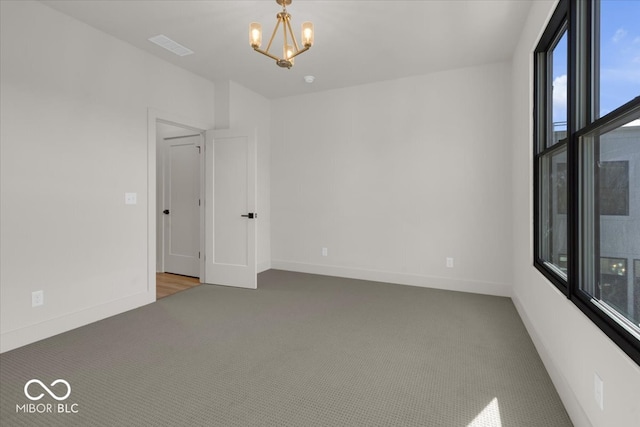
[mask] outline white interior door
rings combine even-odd
[[[254,131],[207,130],[205,139],[206,143],[205,224],[205,241],[206,247],[205,270],[205,283],[251,288],[257,288],[257,264],[256,247],[257,225],[256,200],[256,144]]]
[[[164,256],[164,271],[172,273],[196,277],[200,276],[199,260],[200,242],[200,164],[199,155],[201,148],[201,135],[185,137],[171,138],[163,140],[163,153],[164,157],[163,168],[164,203],[160,205],[163,212],[164,228],[163,252]]]

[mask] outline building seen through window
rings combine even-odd
[[[593,204],[586,199],[585,208],[595,208],[599,214],[593,219],[598,231],[599,246],[594,249],[599,250],[599,298],[640,329],[640,311],[637,303],[640,291],[630,267],[636,259],[640,259],[640,120],[635,120],[607,132],[586,135],[583,141],[587,150],[593,149],[594,157],[592,170],[588,166],[585,180],[590,178],[591,172],[597,185],[597,203]]]
[[[640,157],[640,120],[637,120],[601,136],[598,141],[602,156],[597,165],[598,197],[601,236],[600,257],[600,298],[640,327],[640,309],[637,304],[640,299],[640,255]],[[556,211],[551,222],[555,224],[566,224],[567,204],[567,168],[566,161],[558,161],[554,166],[552,176],[556,183],[550,195],[554,200],[548,204],[556,207]],[[553,240],[553,264],[563,272],[567,274],[566,238],[564,233],[555,233]],[[555,131],[554,140],[561,140],[566,137],[566,130]],[[628,267],[634,262],[634,276]]]

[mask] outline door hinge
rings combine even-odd
[[[201,201],[199,198],[198,202],[198,206],[201,206]]]
[[[199,251],[198,256],[199,260],[201,258],[201,254]]]
[[[199,154],[201,154],[201,146],[196,146],[198,149]]]

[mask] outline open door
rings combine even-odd
[[[257,167],[255,131],[210,130],[206,132],[205,141],[206,171],[205,194],[205,283],[257,289],[257,260],[256,247],[257,225],[256,198],[256,171]]]
[[[163,271],[187,276],[200,277],[200,262],[199,258],[200,246],[200,167],[201,135],[190,135],[192,136],[165,138],[162,144],[163,160],[162,188],[164,193],[162,205],[164,236],[163,243]]]

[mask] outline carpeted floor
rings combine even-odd
[[[303,427],[326,426],[571,426],[568,416],[510,299],[504,298],[271,270],[259,275],[258,291],[207,285],[199,286],[141,308],[0,355],[0,425],[5,426],[288,426]],[[68,382],[72,392],[66,400],[57,401],[38,383],[31,384],[27,391],[34,397],[43,392],[42,400],[28,401],[23,387],[30,379],[38,379],[60,398],[67,392],[64,384],[49,385],[59,378]],[[36,413],[26,413],[28,405],[33,402]]]

